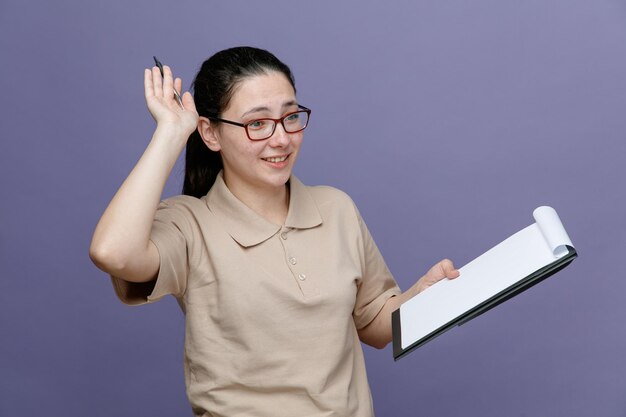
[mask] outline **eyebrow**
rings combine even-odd
[[[270,111],[269,107],[263,106],[259,106],[251,109],[247,111],[241,115],[242,118],[249,114],[264,111]],[[291,100],[282,104],[282,109],[295,105],[297,105],[297,101],[293,100]]]

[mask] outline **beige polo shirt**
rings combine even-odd
[[[362,351],[357,331],[371,322],[388,298],[401,293],[351,199],[341,191],[330,187],[306,187],[295,177],[290,178],[290,206],[285,226],[272,224],[251,210],[231,193],[220,175],[209,193],[202,200],[183,195],[161,202],[154,222],[151,239],[159,250],[162,264],[155,284],[132,284],[113,278],[117,295],[128,304],[151,302],[170,294],[176,297],[186,313],[185,370],[188,397],[196,416],[270,416],[274,417],[321,416],[373,416],[373,411]]]

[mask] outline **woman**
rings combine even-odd
[[[243,46],[219,52],[204,62],[194,82],[194,97],[187,91],[182,96],[182,106],[176,101],[173,89],[180,93],[182,82],[165,66],[163,80],[157,68],[145,69],[145,91],[147,106],[158,124],[149,146],[107,208],[94,233],[90,254],[97,266],[111,275],[118,296],[129,305],[154,301],[170,293],[177,298],[186,314],[185,369],[187,391],[195,416],[372,416],[373,412],[360,341],[382,349],[391,339],[391,314],[400,304],[439,280],[459,276],[449,260],[441,261],[404,293],[399,290],[351,199],[332,187],[306,187],[292,173],[311,111],[296,100],[294,79],[288,67],[267,51]],[[185,194],[159,202],[166,179],[185,144],[186,154]]]

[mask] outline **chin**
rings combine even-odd
[[[279,187],[283,186],[288,182],[291,175],[291,171],[287,174],[282,174],[278,176],[273,177],[275,178],[268,179],[268,184],[273,186],[275,187]]]
[[[292,172],[291,168],[290,169],[282,170],[278,172],[271,173],[262,177],[262,182],[270,186],[274,187],[278,187],[283,186],[288,182]]]

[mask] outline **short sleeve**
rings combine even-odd
[[[362,254],[361,261],[362,275],[358,285],[356,301],[353,314],[356,327],[359,330],[367,326],[379,313],[387,300],[393,296],[400,295],[401,292],[387,266],[366,225],[357,210],[359,230],[362,241]]]
[[[133,283],[111,276],[116,295],[124,303],[130,305],[138,305],[156,301],[167,295],[172,295],[180,299],[185,292],[189,270],[188,253],[188,237],[191,233],[188,219],[185,215],[185,211],[175,203],[167,200],[160,203],[153,222],[150,239],[155,245],[158,251],[160,259],[159,271],[156,280],[146,283]]]

